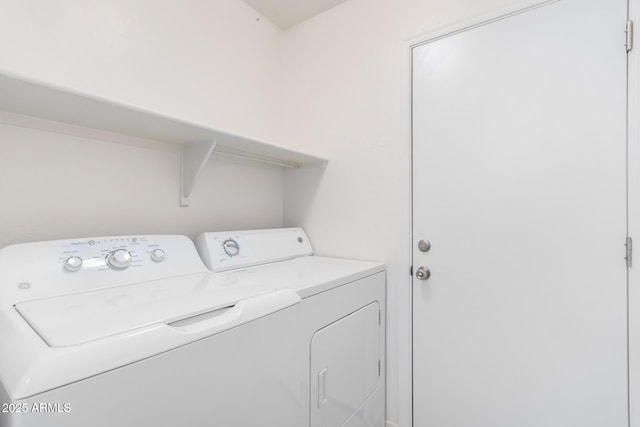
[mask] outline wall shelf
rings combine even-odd
[[[322,157],[270,143],[216,129],[149,111],[134,106],[41,83],[27,80],[0,73],[0,109],[7,112],[61,123],[170,144],[179,144],[182,150],[181,163],[182,176],[181,191],[181,206],[188,206],[189,197],[197,183],[201,171],[212,156],[247,160],[287,168],[297,168],[312,165],[326,165],[328,160]]]

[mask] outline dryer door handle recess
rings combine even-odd
[[[328,368],[323,368],[318,374],[318,409],[327,402],[326,384],[327,376],[327,372]]]
[[[194,316],[172,322],[167,324],[173,329],[184,334],[200,334],[206,331],[211,334],[223,331],[268,315],[299,303],[301,299],[294,291],[287,289],[283,289],[252,297],[241,300],[231,306],[224,307]]]

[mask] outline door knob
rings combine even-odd
[[[429,268],[423,267],[425,266],[421,266],[417,269],[416,274],[416,278],[420,280],[427,280],[430,276],[431,274]]]

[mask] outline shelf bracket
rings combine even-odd
[[[216,140],[189,144],[183,146],[181,154],[181,175],[182,179],[181,188],[181,206],[185,207],[189,206],[189,197],[196,184],[201,173],[211,156],[216,146]]]

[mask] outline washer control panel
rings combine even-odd
[[[64,272],[75,273],[87,268],[95,268],[103,270],[112,270],[119,271],[141,267],[147,264],[152,265],[160,263],[169,262],[171,258],[159,240],[152,237],[138,236],[134,237],[112,237],[85,239],[66,242],[62,245],[58,260],[62,265]]]
[[[179,235],[139,235],[135,236],[112,236],[16,244],[0,249],[0,302],[13,303],[26,300],[48,297],[89,290],[157,280],[191,274],[200,273],[204,275],[208,272],[196,250],[194,244],[188,237]]]

